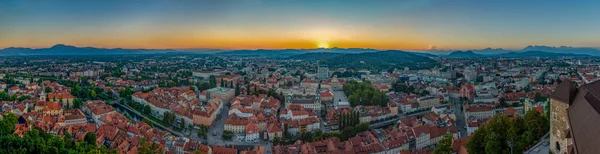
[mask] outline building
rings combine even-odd
[[[425,96],[417,99],[418,105],[419,103],[419,108],[430,108],[434,106],[439,105],[440,101],[440,98],[435,96]]]
[[[324,80],[329,78],[329,70],[327,64],[322,64],[320,61],[319,64],[320,62],[318,69],[317,78],[321,80]]]
[[[82,125],[87,124],[87,120],[85,116],[81,110],[77,109],[69,109],[71,110],[67,110],[63,111],[63,115],[60,115],[59,118],[59,125],[64,126],[78,125]]]
[[[257,142],[259,138],[259,129],[257,124],[256,124],[250,123],[252,124],[248,124],[245,129],[245,135],[246,133],[245,140],[247,142]]]
[[[466,119],[472,118],[477,119],[482,119],[490,117],[494,115],[495,114],[495,110],[493,108],[494,104],[493,103],[477,102],[475,103],[466,103],[464,107],[465,120]]]
[[[333,76],[333,77],[328,79],[322,80],[321,84],[321,88],[323,89],[338,90],[342,90],[343,86],[343,85],[345,82],[345,80],[343,79],[337,78],[337,76]]]
[[[600,151],[600,146],[597,145],[600,141],[600,128],[600,82],[594,82],[586,84],[578,88],[569,80],[564,80],[557,88],[551,96],[550,105],[550,151],[553,153],[581,154],[586,153],[595,153]]]
[[[310,109],[316,112],[316,113],[320,113],[322,108],[321,103],[320,96],[317,92],[317,94],[310,95],[312,94],[301,94],[303,95],[288,94],[285,99],[285,105],[286,107],[291,105],[292,104],[297,104],[302,106],[303,108]]]
[[[222,74],[226,73],[225,72],[224,70],[217,70],[213,71],[196,71],[192,72],[192,76],[197,77],[201,77],[205,79],[207,79],[211,76],[216,76]],[[218,80],[217,82],[219,82]]]
[[[399,111],[398,106],[396,103],[392,102],[388,102],[388,105],[387,106],[391,112],[392,117],[393,116],[397,116],[399,114],[398,111]]]
[[[217,88],[214,88],[207,90],[207,98],[211,98],[218,97],[225,102],[228,102],[235,97],[235,90],[230,88],[219,87],[215,87]]]
[[[52,92],[54,93],[48,93],[47,97],[48,97],[49,100],[62,103],[63,107],[69,105],[69,106],[73,106],[73,102],[75,98],[74,96],[73,96],[69,93],[56,93]]]
[[[272,123],[274,124],[269,124],[267,131],[268,135],[268,139],[271,141],[276,137],[277,137],[281,138],[283,134],[282,135],[282,131],[281,124],[277,123]]]
[[[469,81],[473,81],[476,80],[477,76],[477,72],[474,67],[469,67],[464,70],[463,74],[465,78],[465,80]]]
[[[224,124],[224,130],[239,134],[245,133],[246,127],[249,123],[249,118],[241,117],[239,117],[235,114],[231,115],[230,114]]]

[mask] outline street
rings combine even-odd
[[[459,133],[461,137],[467,136],[470,134],[467,134],[466,121],[462,108],[462,103],[458,102],[460,103],[455,104],[454,107],[456,119],[456,127],[459,132]]]

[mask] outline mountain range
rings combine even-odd
[[[535,51],[515,52],[511,52],[495,54],[479,54],[475,53],[472,51],[456,51],[444,56],[441,57],[450,58],[475,58],[496,57],[513,58],[534,57],[547,57],[551,58],[566,57],[583,57],[588,56],[590,55],[583,54],[561,53],[556,53],[541,51]]]
[[[33,48],[20,48],[14,47],[6,48],[0,51],[0,55],[109,55],[132,54],[152,54],[172,52],[178,52],[171,49],[128,49],[116,48],[110,49],[106,48],[84,47],[78,47],[61,44],[57,44],[49,48],[31,49]]]
[[[383,51],[369,48],[334,48],[326,49],[322,48],[310,49],[268,49],[246,50],[231,50],[209,49],[134,49],[112,48],[78,47],[62,44],[58,44],[48,48],[41,48],[37,49],[17,47],[11,47],[0,50],[0,55],[6,56],[15,55],[107,55],[130,54],[149,54],[172,53],[210,54],[241,56],[279,56],[288,57],[296,55],[300,55],[310,53],[325,53],[348,54],[369,53]],[[574,55],[581,55],[600,56],[600,50],[594,48],[561,46],[557,47],[543,46],[535,46],[531,45],[519,50],[508,50],[500,48],[488,48],[477,50],[462,51],[450,50],[439,50],[417,51],[412,51],[413,54],[431,58],[440,56],[443,57],[484,57],[504,54],[508,57],[513,56],[537,56],[534,54],[540,54],[551,57],[558,56],[562,56],[559,54]],[[556,53],[560,55],[552,55],[549,53]]]
[[[596,48],[582,47],[573,47],[563,46],[555,47],[547,46],[529,45],[522,49],[518,50],[511,50],[499,48],[488,48],[476,50],[461,51],[451,50],[433,50],[425,51],[423,52],[434,54],[440,56],[450,56],[450,57],[468,54],[478,54],[482,56],[488,55],[497,55],[509,53],[516,53],[529,52],[533,51],[540,52],[544,54],[549,53],[570,54],[579,55],[600,56],[600,50]],[[469,52],[471,53],[464,53]]]

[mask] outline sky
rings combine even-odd
[[[442,49],[469,49],[494,48],[519,49],[529,45],[568,46],[583,47],[600,47],[600,1],[588,0],[407,0],[180,0],[173,1],[159,0],[55,0],[47,1],[1,0],[0,5],[0,48],[17,47],[45,48],[58,44],[112,48],[162,48],[269,49],[334,47],[415,50]]]

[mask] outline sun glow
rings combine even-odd
[[[325,42],[319,42],[317,45],[318,48],[329,48],[329,43]]]

